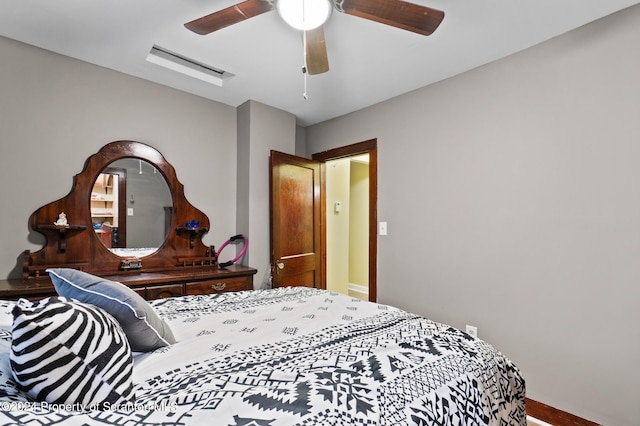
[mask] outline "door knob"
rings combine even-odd
[[[279,269],[281,270],[285,268],[285,264],[283,262],[279,261],[277,261],[276,264],[278,268]]]

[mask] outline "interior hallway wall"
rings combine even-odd
[[[344,294],[348,294],[349,274],[349,245],[350,219],[349,215],[350,209],[350,162],[348,158],[328,161],[325,168],[326,174],[326,250],[326,268],[327,274],[326,281],[328,290],[334,291]],[[341,210],[337,212],[335,206],[336,201],[341,204]]]
[[[351,160],[350,162],[349,205],[350,205],[349,216],[349,283],[357,285],[368,289],[369,281],[369,219],[368,215],[369,207],[369,164]]]

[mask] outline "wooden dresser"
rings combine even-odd
[[[134,272],[103,276],[107,279],[120,282],[130,287],[147,300],[186,295],[211,294],[234,291],[253,290],[253,277],[257,271],[253,268],[237,265],[232,265],[226,268],[210,267],[197,267],[177,268],[165,271],[155,272]],[[41,279],[28,281],[16,280],[0,280],[0,299],[13,300],[24,298],[35,300],[56,295],[52,282],[43,276]]]
[[[22,258],[22,278],[0,281],[0,298],[15,300],[20,298],[37,299],[57,295],[46,269],[51,268],[72,268],[125,284],[146,299],[154,299],[186,295],[208,294],[253,289],[253,277],[257,271],[253,268],[235,265],[220,268],[216,248],[204,244],[202,239],[210,230],[210,219],[186,199],[183,185],[179,182],[175,170],[154,147],[134,141],[115,141],[107,144],[86,160],[83,170],[74,177],[72,191],[65,197],[48,203],[36,210],[29,218],[30,229],[44,236],[46,243],[39,251],[24,250]],[[237,239],[233,236],[225,245],[234,241],[248,243],[246,238]],[[231,256],[231,247],[225,254]],[[234,261],[243,262],[237,256]]]

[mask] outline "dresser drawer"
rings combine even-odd
[[[171,285],[163,285],[150,287],[146,287],[146,293],[145,298],[148,300],[166,298],[178,296],[183,296],[183,284],[173,284]]]
[[[147,299],[146,292],[146,288],[144,287],[139,287],[135,288],[132,288],[132,290],[143,298]]]
[[[185,294],[189,295],[208,294],[212,294],[224,292],[230,292],[246,290],[250,290],[252,285],[252,280],[248,277],[228,277],[230,278],[225,278],[195,282],[186,283],[185,288]]]

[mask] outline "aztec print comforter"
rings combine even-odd
[[[9,367],[8,354],[11,342],[12,302],[0,301],[0,425],[92,424],[147,425],[435,425],[525,425],[525,384],[517,368],[491,345],[455,329],[389,306],[366,302],[328,291],[296,287],[205,296],[189,296],[151,301],[155,310],[170,326],[179,343],[148,353],[134,353],[133,381],[137,398],[134,403],[100,411],[80,411],[29,401],[14,385]]]

